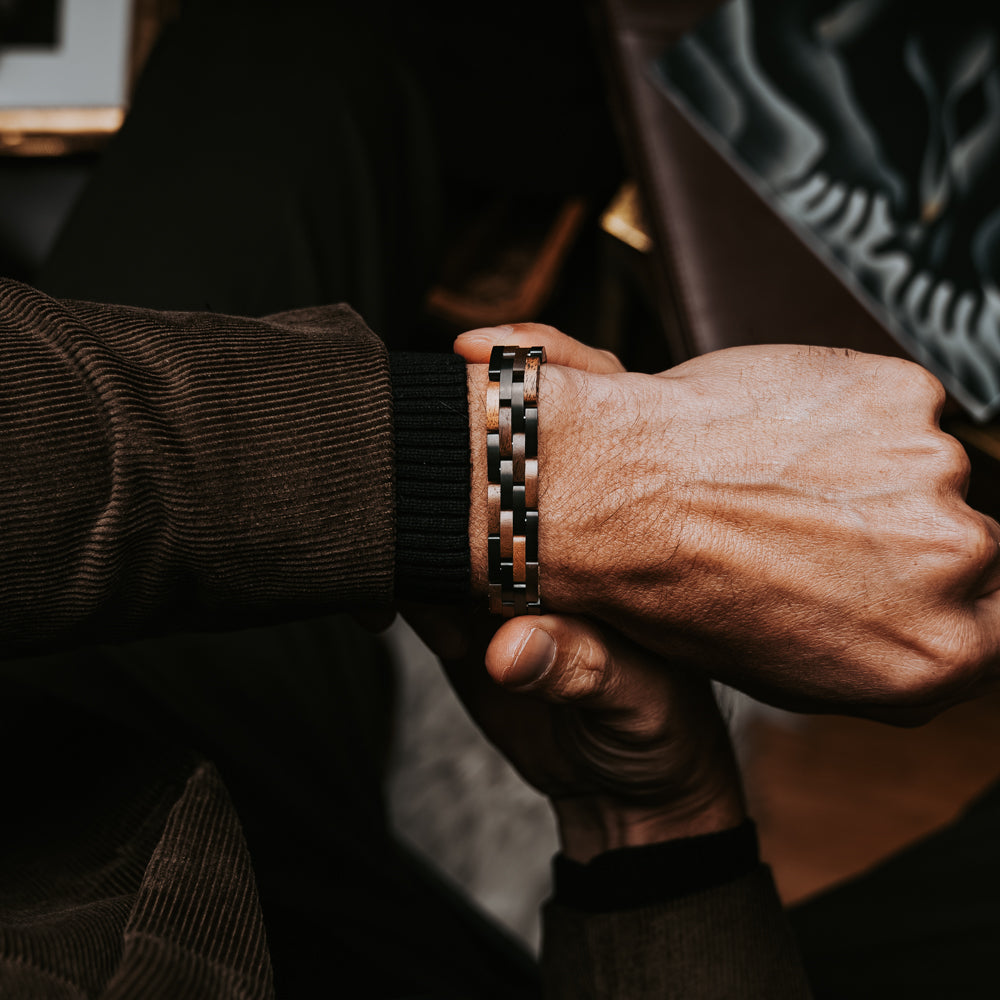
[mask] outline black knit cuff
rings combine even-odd
[[[471,476],[466,365],[460,357],[448,355],[393,352],[389,355],[394,411],[396,524],[395,593],[398,599],[445,603],[468,599],[470,589],[470,561],[468,531]]]
[[[553,862],[554,902],[590,913],[622,911],[662,903],[727,883],[748,874],[759,866],[759,850],[755,824],[749,819],[739,826],[725,831],[649,845],[612,850],[598,855],[587,864],[581,864],[558,854]]]

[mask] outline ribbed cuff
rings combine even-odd
[[[466,600],[470,590],[470,561],[468,531],[471,475],[466,364],[458,356],[396,352],[389,355],[394,414],[396,523],[395,592],[398,599],[443,603]]]
[[[558,854],[553,863],[554,885],[554,902],[586,912],[598,913],[628,910],[665,902],[724,884],[748,874],[759,866],[759,850],[755,824],[749,819],[737,827],[724,831],[649,845],[617,849],[600,854],[585,865]]]

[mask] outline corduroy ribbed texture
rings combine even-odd
[[[31,830],[31,840],[8,825],[4,831],[4,851],[0,866],[0,997],[85,997],[98,996],[122,960],[122,934],[135,905],[146,867],[194,762],[186,753],[152,753],[138,746],[123,746],[120,765],[113,774],[82,773],[79,759],[66,762],[69,779],[86,792],[75,810],[55,800],[47,831],[38,816],[13,813],[6,818]],[[67,794],[67,788],[57,784],[51,795]],[[86,762],[92,759],[85,749],[80,756]]]
[[[121,961],[101,1000],[130,1000],[139,996],[151,1000],[223,1000],[266,1000],[273,995],[272,975],[255,881],[239,821],[215,767],[204,762],[197,767],[167,819],[162,837],[150,860],[124,932],[124,948]]]
[[[127,784],[116,783],[117,802],[94,822],[80,823],[70,839],[63,830],[53,831],[53,843],[35,845],[12,893],[9,869],[0,900],[0,996],[41,1000],[99,998],[109,1000],[268,1000],[273,994],[272,972],[253,872],[236,812],[214,766],[180,753],[151,754],[136,747],[123,747],[122,760],[133,770]],[[101,775],[89,779],[99,797]]]
[[[315,308],[258,320],[198,313],[158,313],[131,308],[56,301],[18,283],[0,279],[0,340],[4,362],[0,380],[0,510],[3,514],[0,554],[0,653],[23,652],[48,643],[126,637],[169,626],[221,627],[392,600],[394,550],[390,387],[384,347],[347,306]]]
[[[396,497],[396,593],[403,599],[432,602],[466,601],[470,588],[470,564],[468,530],[470,497],[470,455],[466,363],[458,356],[409,353],[390,354],[393,401]]]
[[[543,974],[546,1000],[620,1000],[646,997],[669,1000],[807,1000],[812,995],[768,867],[760,866],[740,879],[655,906],[611,913],[592,914],[551,903],[544,910]]]

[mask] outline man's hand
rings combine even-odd
[[[466,652],[433,643],[439,619],[430,608],[414,613],[410,621],[440,650],[447,673],[473,718],[528,782],[550,798],[557,818],[564,854],[583,863],[606,849],[659,842],[738,826],[745,815],[741,787],[724,725],[706,677],[681,674],[646,651],[597,624],[566,616],[523,617],[507,622],[493,635],[497,621],[485,613],[470,625]],[[484,665],[481,650],[489,642]]]
[[[656,376],[623,373],[612,357],[590,352],[549,328],[524,326],[462,335],[455,346],[470,364],[473,479],[485,491],[485,363],[493,343],[545,344],[550,354],[540,387],[540,555],[542,595],[547,608],[599,617],[649,649],[682,658],[702,671],[787,707],[850,711],[902,722],[915,721],[992,683],[1000,652],[1000,528],[963,503],[970,466],[961,446],[936,424],[945,393],[925,370],[906,361],[820,348],[785,346],[732,348],[698,358]],[[485,499],[474,492],[470,531],[475,581],[482,588],[485,574]]]

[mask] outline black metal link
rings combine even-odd
[[[499,431],[492,431],[487,433],[487,456],[488,482],[493,483],[499,483],[500,456]]]
[[[514,487],[513,466],[513,460],[510,458],[501,458],[499,465],[501,492],[501,507],[505,510],[513,510],[513,491]]]
[[[520,536],[525,536],[526,515],[525,494],[525,486],[516,484],[513,487],[512,505],[514,534]]]
[[[513,433],[523,433],[525,429],[525,407],[523,373],[522,371],[522,379],[514,382],[512,386],[511,399],[510,405],[511,409],[511,427]]]
[[[525,513],[526,560],[530,561],[537,561],[538,553],[538,511],[529,509]]]

